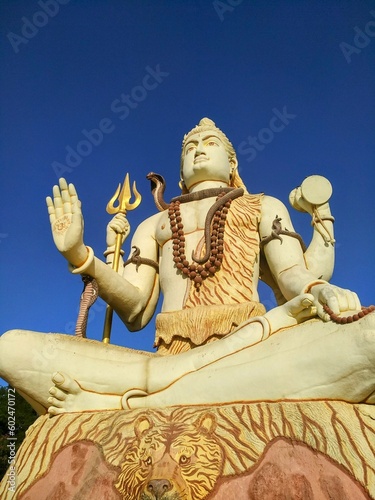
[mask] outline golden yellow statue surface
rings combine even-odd
[[[184,138],[182,148],[180,194],[167,203],[163,198],[164,180],[158,174],[149,173],[158,212],[141,223],[132,236],[130,256],[124,260],[121,246],[131,231],[125,213],[138,204],[140,195],[133,186],[136,201],[132,203],[128,176],[109,204],[114,216],[107,228],[106,262],[101,261],[84,242],[82,207],[74,186],[61,179],[47,202],[54,242],[73,274],[80,274],[108,304],[104,343],[78,336],[11,330],[0,337],[0,373],[42,416],[31,430],[17,458],[18,499],[39,498],[91,498],[95,490],[104,498],[154,500],[226,498],[256,498],[266,498],[262,485],[278,477],[270,492],[288,498],[374,498],[375,315],[373,306],[362,307],[356,293],[330,284],[334,263],[333,219],[328,202],[332,192],[330,182],[317,175],[309,177],[289,195],[293,207],[312,215],[313,237],[308,249],[294,229],[287,209],[277,198],[248,192],[239,175],[237,158],[231,142],[212,120],[204,118]],[[156,318],[155,354],[108,344],[112,311],[116,312],[130,331],[140,330],[152,320],[161,293],[163,306]],[[279,305],[267,312],[260,302],[257,287],[260,278],[274,290]],[[62,468],[70,479],[79,471],[80,481],[76,484],[58,480]]]

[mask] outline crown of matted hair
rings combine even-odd
[[[207,131],[215,131],[218,135],[222,141],[230,159],[236,155],[234,148],[232,144],[227,137],[215,124],[211,119],[205,117],[200,120],[199,124],[190,131],[185,135],[182,144],[182,149],[183,149],[187,140],[191,135],[202,132]]]

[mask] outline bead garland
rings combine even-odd
[[[220,268],[222,264],[224,248],[224,232],[227,215],[232,200],[229,200],[215,212],[212,222],[211,239],[211,252],[206,262],[201,264],[191,263],[187,260],[185,252],[185,237],[180,208],[180,200],[171,201],[168,212],[172,234],[173,248],[173,260],[178,270],[183,274],[190,278],[194,283],[196,288],[200,287],[204,279],[215,274]],[[219,194],[217,199],[223,196],[225,192]]]
[[[333,322],[340,324],[344,324],[351,323],[357,321],[362,318],[366,315],[374,311],[375,311],[375,306],[373,305],[372,305],[368,307],[362,307],[362,310],[355,314],[351,316],[343,317],[341,317],[334,313],[333,312],[331,308],[325,304],[323,304],[323,308]]]

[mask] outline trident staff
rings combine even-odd
[[[140,194],[137,190],[135,180],[132,187],[135,199],[134,203],[130,203],[130,199],[132,195],[130,188],[129,174],[127,173],[124,180],[123,186],[119,185],[115,193],[108,203],[106,209],[109,214],[116,214],[120,213],[126,215],[127,211],[136,209],[141,202],[142,198]],[[109,305],[107,305],[106,310],[102,341],[105,343],[109,343],[113,316],[113,308]],[[117,273],[119,267],[121,247],[122,245],[122,236],[120,232],[116,236],[115,249],[112,267]],[[118,201],[118,206],[114,206],[117,199]]]

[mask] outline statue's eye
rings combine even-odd
[[[187,154],[194,150],[195,149],[197,148],[193,145],[190,145],[186,150],[186,154]]]
[[[190,457],[184,456],[186,455],[181,455],[180,459],[179,460],[179,464],[181,465],[185,465],[189,463],[190,461]]]
[[[209,146],[218,146],[218,144],[214,141],[210,141],[206,144]]]
[[[148,458],[144,460],[145,465],[147,466],[151,466],[152,464],[152,459],[149,455],[149,457],[146,457]]]

